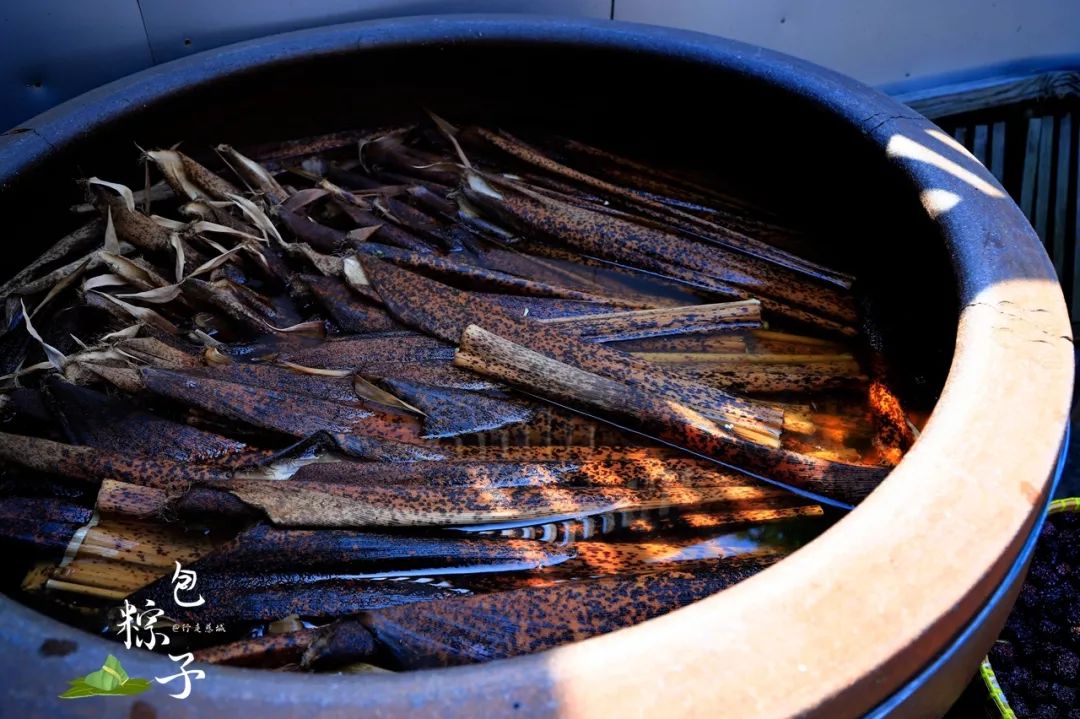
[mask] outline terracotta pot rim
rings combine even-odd
[[[105,86],[42,115],[0,138],[0,188],[11,177],[98,126],[197,84],[308,55],[356,52],[387,45],[529,43],[595,46],[680,59],[746,74],[785,93],[809,98],[865,134],[923,193],[923,205],[948,245],[960,288],[961,312],[955,356],[945,390],[919,442],[876,492],[828,532],[780,564],[725,592],[646,624],[537,655],[473,667],[364,678],[273,674],[215,667],[216,682],[203,682],[200,705],[220,711],[261,706],[249,692],[260,687],[318,700],[325,710],[447,715],[512,714],[583,716],[634,713],[758,716],[861,714],[875,706],[941,652],[985,602],[1013,564],[1043,505],[1068,415],[1073,359],[1069,319],[1052,268],[1033,230],[991,174],[923,117],[876,91],[830,71],[769,51],[695,33],[605,22],[470,16],[355,23],[252,41],[176,61]],[[3,637],[7,653],[19,647],[35,655],[42,637],[64,635],[72,629],[0,597],[0,619],[29,625],[26,636]],[[144,677],[174,666],[163,656],[132,658]],[[103,653],[105,641],[80,634],[80,652]]]

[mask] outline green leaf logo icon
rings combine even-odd
[[[110,654],[107,658],[101,669],[69,682],[69,688],[58,697],[62,699],[71,699],[95,696],[118,696],[139,694],[150,688],[151,682],[145,679],[130,678],[116,657]]]

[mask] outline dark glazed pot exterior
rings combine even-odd
[[[876,492],[825,534],[780,564],[722,594],[636,627],[538,655],[473,667],[366,677],[278,673],[211,667],[186,701],[173,701],[161,693],[104,700],[116,715],[172,717],[263,716],[595,717],[600,716],[858,716],[879,707],[919,716],[942,712],[955,697],[1005,618],[1022,553],[1046,502],[1066,423],[1074,370],[1069,322],[1054,272],[1028,222],[990,174],[932,123],[877,92],[824,69],[761,49],[692,33],[614,23],[462,16],[343,25],[257,40],[160,66],[86,94],[0,136],[0,210],[15,223],[6,241],[27,258],[49,234],[68,198],[46,190],[80,175],[132,141],[229,140],[245,129],[265,139],[346,127],[394,104],[434,100],[464,107],[524,103],[551,114],[551,93],[564,87],[570,100],[558,109],[579,124],[593,114],[626,126],[679,121],[707,147],[709,124],[772,105],[773,140],[759,146],[782,148],[798,172],[839,181],[831,188],[806,186],[817,205],[830,200],[837,217],[874,218],[874,202],[893,203],[931,235],[954,284],[959,313],[943,308],[956,339],[948,378],[934,413],[915,447]],[[0,665],[7,687],[6,705],[24,716],[95,716],[106,709],[96,700],[56,701],[67,679],[91,671],[113,645],[0,598]],[[174,665],[165,657],[129,652],[123,663],[135,677],[172,674]],[[874,229],[859,236],[866,257],[897,250]],[[948,650],[938,678],[888,701]],[[995,611],[983,612],[979,631],[966,631],[996,593]],[[719,108],[729,96],[739,98],[738,112]],[[915,302],[922,278],[914,277],[906,287]]]

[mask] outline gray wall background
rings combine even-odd
[[[143,68],[231,42],[304,27],[391,16],[478,12],[526,13],[616,19],[686,28],[735,38],[799,56],[891,90],[903,90],[968,73],[1003,72],[1025,66],[1050,66],[1068,63],[1080,53],[1080,0],[0,0],[0,129],[10,127],[70,97]]]

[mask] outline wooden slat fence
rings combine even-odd
[[[1077,174],[1080,158],[1080,72],[1064,70],[1018,78],[1005,78],[942,88],[898,98],[932,119],[964,146],[998,178],[1029,219],[1042,240],[1059,276],[1075,325],[1080,325],[1080,181]]]

